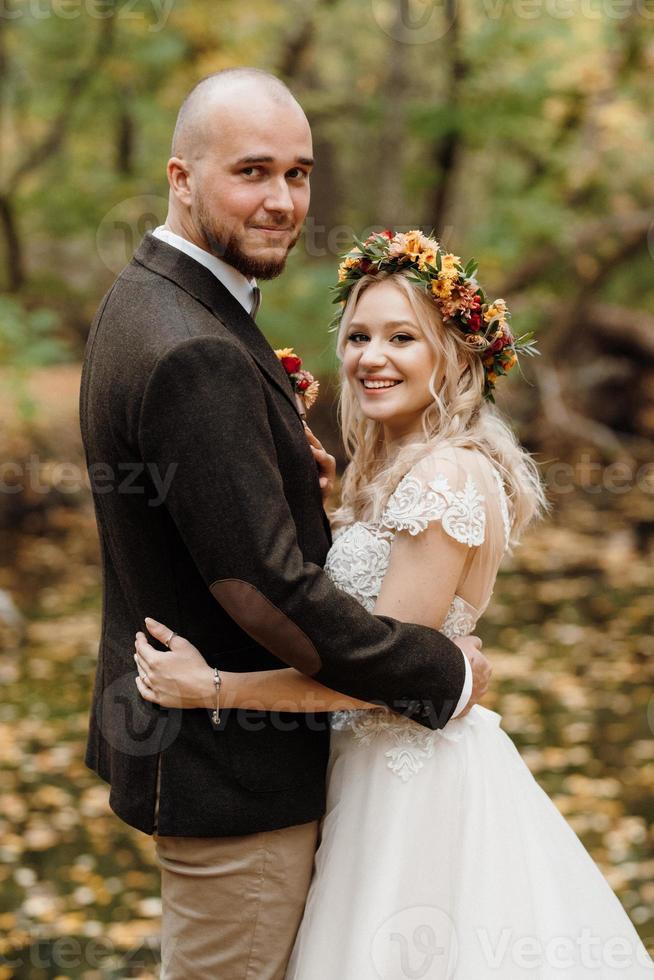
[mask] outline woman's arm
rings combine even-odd
[[[206,662],[199,651],[185,638],[175,635],[168,651],[155,650],[148,642],[145,633],[137,632],[135,644],[136,649],[135,658],[139,672],[136,683],[142,698],[163,707],[212,709],[216,707],[216,692],[214,682],[214,671]],[[301,713],[315,713],[356,708],[373,708],[375,705],[332,691],[293,668],[284,668],[279,670],[246,672],[240,673],[221,670],[220,709],[240,708]],[[152,636],[164,643],[172,632],[169,628],[148,618],[145,625]]]
[[[403,622],[412,622],[437,629],[441,628],[468,563],[472,560],[476,550],[450,537],[439,522],[432,522],[420,534],[412,535],[405,531],[396,534],[392,544],[390,560],[374,610],[375,615],[388,616]]]
[[[439,523],[433,523],[422,533],[414,537],[404,532],[397,534],[393,543],[390,562],[374,612],[403,621],[438,628],[442,625],[464,568],[472,553],[470,549],[446,535]],[[331,690],[292,667],[278,670],[238,673],[221,671],[220,703],[222,708],[242,708],[303,713],[313,713],[355,709],[371,709],[378,706]],[[149,645],[145,634],[137,633],[136,658],[140,676],[135,680],[143,698],[165,707],[212,708],[216,704],[214,673],[197,649],[184,638],[175,636],[169,651],[159,652]],[[170,628],[149,619],[145,621],[149,632],[159,641],[165,642],[171,632]]]

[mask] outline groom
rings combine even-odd
[[[188,96],[179,113],[168,170],[170,190],[167,223],[148,236],[102,302],[89,335],[80,400],[81,422],[102,548],[105,606],[86,763],[111,785],[110,805],[125,822],[155,837],[162,870],[163,976],[169,980],[281,980],[303,910],[324,800],[328,731],[325,717],[281,712],[230,711],[216,728],[205,710],[163,711],[141,700],[134,685],[133,638],[147,613],[172,626],[201,649],[211,665],[239,672],[292,666],[337,690],[370,701],[383,701],[429,728],[438,728],[484,693],[490,672],[474,637],[453,643],[433,630],[370,615],[353,599],[335,587],[321,570],[330,544],[316,467],[286,374],[253,320],[258,304],[257,280],[279,276],[307,215],[312,154],[311,133],[302,109],[279,79],[253,69],[231,69],[202,80]]]

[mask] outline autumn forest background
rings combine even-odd
[[[260,325],[274,346],[295,346],[323,384],[312,425],[344,465],[335,417],[336,381],[329,286],[352,235],[383,227],[431,229],[456,254],[477,258],[489,293],[507,298],[517,332],[536,331],[542,355],[499,387],[498,400],[541,465],[553,511],[506,563],[480,632],[496,669],[489,705],[499,711],[535,775],[598,861],[650,948],[654,940],[654,599],[652,584],[654,525],[654,6],[643,0],[251,0],[0,0],[0,685],[0,978],[156,976],[160,902],[151,840],[124,827],[108,810],[107,788],[83,768],[82,756],[101,611],[100,560],[77,423],[79,371],[89,325],[101,297],[146,232],[165,219],[167,196],[165,165],[176,112],[184,95],[202,75],[242,63],[274,71],[292,87],[312,122],[316,163],[307,229],[282,278],[264,285]]]

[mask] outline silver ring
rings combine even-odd
[[[170,650],[170,645],[172,641],[173,638],[177,635],[172,629],[169,637],[167,641],[164,641],[166,648],[167,646]]]

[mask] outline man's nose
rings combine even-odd
[[[293,200],[286,179],[282,177],[268,184],[266,197],[264,203],[264,208],[269,211],[273,212],[291,214],[294,209]]]

